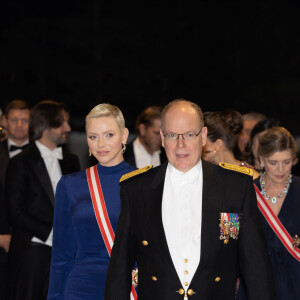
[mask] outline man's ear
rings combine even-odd
[[[161,128],[160,133],[162,146],[165,148],[165,138],[162,130]]]
[[[203,127],[200,134],[201,134],[202,147],[206,145],[207,137],[207,127]]]

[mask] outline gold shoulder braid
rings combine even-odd
[[[147,171],[153,167],[154,166],[150,165],[143,168],[139,169],[138,169],[129,173],[123,175],[120,180],[119,182],[121,182],[130,178],[139,174],[143,173]]]
[[[223,167],[223,168],[239,172],[246,174],[250,176],[253,176],[253,169],[241,166],[238,166],[226,163],[219,163],[219,166]]]

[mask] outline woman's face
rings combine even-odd
[[[106,166],[114,166],[118,164],[123,161],[122,147],[122,143],[125,144],[127,140],[128,134],[127,128],[124,129],[122,134],[118,124],[114,117],[109,116],[107,117],[92,118],[87,121],[86,127],[87,141],[90,150],[93,156],[98,160],[101,165]]]
[[[202,158],[205,160],[215,164],[219,164],[219,161],[216,150],[216,142],[213,142],[207,138],[206,144],[205,145],[202,150]]]
[[[260,159],[264,166],[267,178],[273,182],[273,183],[280,184],[285,184],[285,183],[290,172],[293,164],[293,158],[292,151],[290,150],[283,150],[285,151],[276,152],[270,156],[266,157],[261,157]]]

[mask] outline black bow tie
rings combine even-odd
[[[21,146],[11,145],[9,149],[10,152],[17,150],[22,150],[29,145],[28,144]]]

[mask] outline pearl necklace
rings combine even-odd
[[[289,187],[292,182],[292,176],[290,172],[289,174],[286,181],[285,185],[282,191],[279,195],[271,197],[272,196],[267,195],[265,188],[265,182],[264,173],[261,172],[260,175],[260,177],[261,193],[264,197],[267,200],[271,199],[272,204],[276,204],[278,199],[278,198],[282,198],[284,194],[287,194],[288,192]]]

